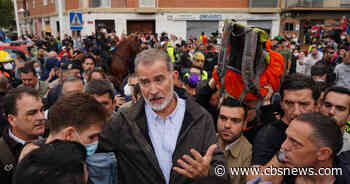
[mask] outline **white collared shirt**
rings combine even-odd
[[[11,130],[9,128],[9,137],[13,139],[17,142],[23,145],[25,145],[26,141],[23,140],[19,138],[12,134]]]
[[[225,151],[229,150],[234,144],[238,142],[239,138],[238,137],[235,141],[225,147]]]
[[[175,93],[177,100],[177,104],[175,110],[169,115],[164,119],[154,112],[150,106],[145,102],[145,109],[148,127],[148,133],[150,137],[160,167],[166,180],[166,183],[168,184],[170,180],[170,176],[172,167],[172,159],[173,153],[175,149],[178,136],[179,136],[182,125],[184,118],[186,107],[186,101],[182,99]]]

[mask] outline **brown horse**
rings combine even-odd
[[[141,51],[140,42],[140,41],[137,36],[130,36],[128,39],[124,40],[119,44],[117,46],[115,50],[112,54],[112,60],[110,68],[111,76],[112,74],[111,79],[117,89],[121,89],[123,80],[127,75],[129,73],[133,72],[134,62],[134,60],[137,54]]]

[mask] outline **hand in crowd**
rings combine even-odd
[[[210,163],[212,159],[213,154],[218,145],[214,144],[208,148],[208,149],[207,153],[203,156],[197,151],[194,149],[189,150],[194,158],[194,159],[188,155],[183,155],[182,159],[177,160],[177,163],[183,168],[177,167],[172,168],[178,173],[193,179],[199,177],[208,176],[209,172]]]
[[[125,98],[120,95],[116,95],[115,98],[115,103],[117,107],[119,107],[125,103],[126,103],[126,102]]]
[[[271,98],[274,92],[272,87],[271,85],[267,85],[263,87],[268,90],[268,92],[266,96],[264,97],[263,101],[263,105],[269,105],[270,103]]]

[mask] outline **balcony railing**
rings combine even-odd
[[[282,0],[282,8],[350,8],[350,0]]]

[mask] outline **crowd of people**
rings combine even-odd
[[[186,40],[167,33],[160,34],[138,33],[118,36],[114,33],[99,32],[83,38],[74,39],[67,35],[61,40],[50,35],[41,38],[37,36],[23,36],[22,41],[31,44],[28,55],[18,52],[15,57],[1,50],[0,79],[1,110],[0,123],[0,182],[8,184],[64,184],[122,184],[144,183],[189,184],[193,183],[242,184],[273,183],[290,184],[327,183],[342,184],[350,183],[350,135],[347,130],[350,111],[350,30],[346,20],[335,27],[319,25],[305,29],[303,40],[293,33],[286,33],[271,40],[273,50],[279,52],[284,59],[285,72],[278,91],[270,90],[261,107],[258,101],[240,101],[222,93],[217,80],[211,75],[218,64],[218,57],[223,37],[217,32],[208,36],[203,32],[199,38],[192,37]],[[113,82],[110,72],[111,57],[121,43],[132,37],[138,37],[140,52],[135,56],[133,69],[128,74],[121,85]],[[326,168],[341,168],[342,174],[267,174],[262,172],[271,166],[278,168],[311,168],[315,171]],[[234,174],[230,171],[235,168],[259,168],[261,172],[253,172]],[[13,38],[0,33],[0,40],[5,42]]]

